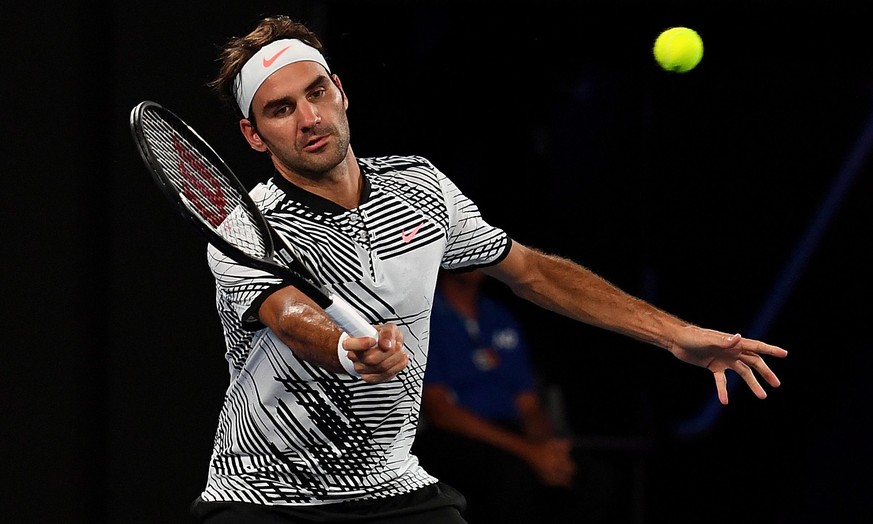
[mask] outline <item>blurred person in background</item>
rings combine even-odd
[[[424,467],[465,494],[468,504],[465,518],[470,522],[562,522],[560,514],[569,514],[574,521],[598,522],[604,500],[595,498],[611,480],[609,475],[599,475],[600,488],[583,490],[582,478],[589,478],[574,456],[571,437],[557,434],[558,423],[542,401],[539,376],[531,364],[528,344],[523,327],[513,310],[487,290],[486,275],[478,270],[464,272],[441,271],[432,309],[429,356],[422,397],[423,422],[414,449]]]

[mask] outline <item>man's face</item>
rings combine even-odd
[[[286,170],[311,179],[319,179],[345,159],[349,148],[350,132],[346,113],[347,100],[338,82],[334,83],[322,66],[314,62],[304,61],[290,64],[276,71],[259,87],[252,101],[252,113],[257,124],[257,134],[264,145],[263,151],[269,150],[277,167],[281,172]]]

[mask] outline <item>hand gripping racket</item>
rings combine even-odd
[[[145,163],[159,187],[181,215],[196,227],[214,247],[240,264],[273,274],[299,289],[323,309],[338,326],[352,336],[369,336],[377,339],[377,330],[346,302],[326,288],[303,263],[283,237],[277,234],[267,222],[247,191],[228,166],[205,140],[175,114],[155,102],[143,101],[131,110],[130,125],[134,140]],[[282,262],[274,250],[277,245],[281,251]]]

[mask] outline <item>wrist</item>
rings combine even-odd
[[[356,378],[360,378],[360,374],[355,370],[353,361],[349,358],[347,350],[343,348],[343,342],[351,336],[344,331],[339,338],[337,346],[337,354],[339,362],[348,375]]]

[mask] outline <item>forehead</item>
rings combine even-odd
[[[328,74],[322,65],[312,61],[301,61],[289,64],[279,69],[268,77],[260,86],[254,96],[254,102],[262,102],[277,98],[303,96],[310,87],[320,78],[326,78]]]

